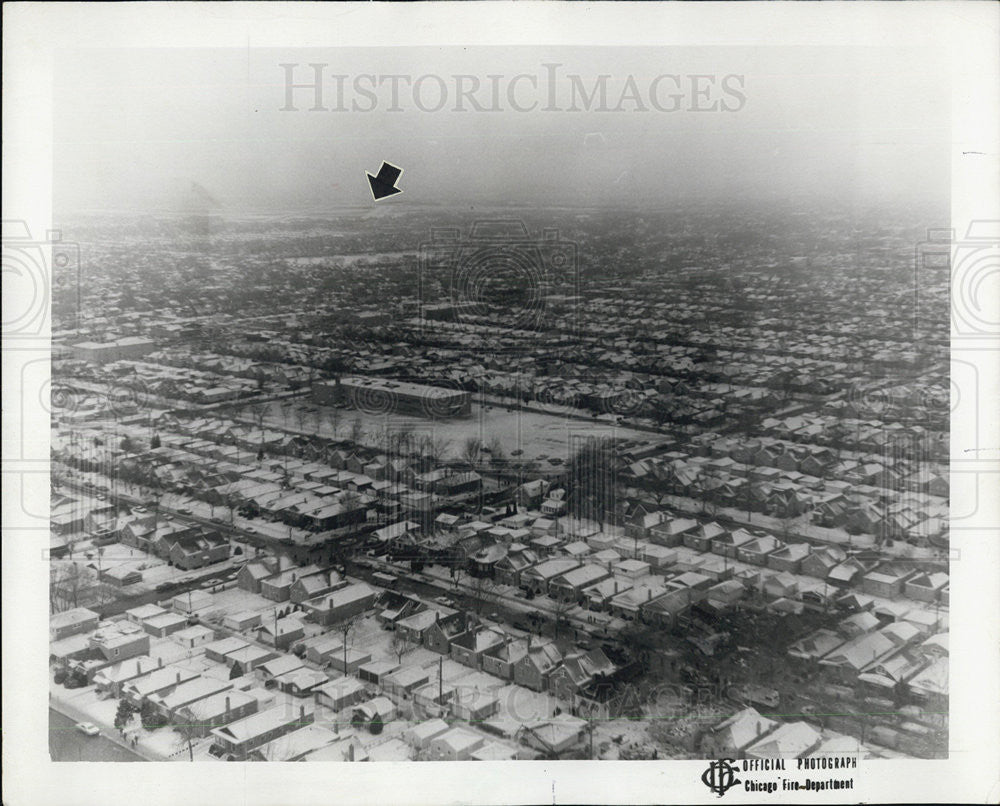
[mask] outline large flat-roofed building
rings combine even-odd
[[[127,337],[116,340],[105,342],[84,342],[76,344],[71,347],[71,352],[74,358],[95,363],[103,363],[122,359],[142,357],[156,350],[156,343],[150,339],[138,337]]]
[[[313,387],[313,400],[322,405],[339,404],[374,413],[394,413],[433,418],[444,418],[471,415],[471,396],[469,392],[395,380],[361,377],[345,377],[337,381],[316,383]]]

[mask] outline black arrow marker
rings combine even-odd
[[[377,176],[371,174],[366,172],[373,197],[376,201],[389,196],[403,192],[394,185],[403,170],[383,161]]]

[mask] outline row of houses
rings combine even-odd
[[[948,658],[948,634],[933,632],[934,625],[924,625],[904,618],[887,623],[868,610],[862,610],[840,621],[834,629],[820,628],[788,646],[788,653],[791,660],[808,668],[823,672],[833,681],[853,685],[859,685],[877,694],[895,696],[923,673]]]
[[[762,715],[753,708],[748,707],[712,726],[700,738],[699,749],[706,757],[737,759],[796,759],[865,758],[874,755],[872,750],[854,737],[824,733],[804,721],[781,722]]]
[[[160,557],[185,570],[191,570],[226,560],[230,555],[230,542],[216,530],[199,524],[183,523],[156,514],[144,513],[133,514],[131,518],[121,521],[113,535],[123,544]]]
[[[713,458],[670,451],[661,456],[630,464],[623,473],[624,481],[638,490],[696,498],[710,505],[757,511],[777,518],[794,518],[806,513],[819,525],[912,540],[921,544],[947,530],[946,499],[907,487],[941,488],[927,471],[915,471],[904,480],[897,477],[891,465],[845,461],[832,468],[826,478],[768,465],[743,464],[727,456]],[[769,452],[763,448],[757,454]]]

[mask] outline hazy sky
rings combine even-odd
[[[54,202],[62,214],[85,210],[177,210],[187,203],[193,182],[208,190],[223,212],[274,212],[372,203],[364,176],[386,160],[403,168],[402,193],[387,203],[653,204],[687,198],[829,197],[860,200],[944,198],[948,193],[949,80],[931,52],[852,48],[548,48],[451,48],[291,50],[131,50],[66,52],[57,65]],[[327,111],[311,111],[316,93],[310,88],[292,90],[295,111],[281,111],[286,102],[286,64],[295,64],[293,82],[313,83],[313,64],[324,64],[321,103]],[[604,82],[606,97],[587,97]]]

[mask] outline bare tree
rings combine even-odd
[[[338,437],[341,421],[341,413],[339,409],[335,407],[328,407],[325,412],[327,421],[329,422],[331,429],[333,438],[335,441]]]
[[[499,437],[494,436],[490,441],[489,446],[489,451],[491,455],[491,459],[494,464],[499,465],[503,464],[506,460],[506,456],[502,442]]]
[[[68,609],[79,607],[81,602],[88,600],[95,587],[91,576],[83,565],[75,561],[71,561],[57,567],[54,577],[50,581],[50,600],[57,605],[57,612]]]
[[[415,447],[416,439],[413,426],[407,423],[402,425],[398,432],[398,446],[401,456],[405,457],[410,455]]]
[[[310,414],[301,406],[297,406],[294,411],[294,415],[300,431],[304,431],[305,424]]]
[[[470,584],[469,582],[470,593],[473,600],[474,609],[477,615],[481,614],[486,607],[497,602],[499,598],[497,587],[493,581],[487,577],[483,576],[472,577]]]
[[[475,469],[479,462],[481,454],[481,443],[478,437],[469,437],[464,440],[461,450],[461,460],[471,468],[469,469]]]
[[[569,625],[569,612],[573,609],[576,604],[572,599],[556,598],[555,600],[554,619],[554,637],[558,638],[563,628]]]
[[[441,437],[430,437],[427,443],[427,456],[433,461],[437,463],[445,460],[446,456],[452,445],[452,440]]]
[[[392,651],[397,657],[397,662],[401,664],[403,656],[419,646],[411,641],[408,633],[401,632],[397,629],[394,633],[391,645]]]
[[[199,727],[196,723],[196,718],[190,708],[183,708],[178,713],[179,721],[174,726],[174,730],[178,735],[178,744],[182,746],[186,744],[189,754],[189,761],[193,762],[193,742],[200,737]]]
[[[252,417],[258,428],[263,428],[263,422],[267,414],[269,406],[265,403],[256,403],[248,407]]]
[[[350,441],[356,445],[360,445],[365,435],[364,426],[360,417],[357,417],[352,421],[350,433]]]
[[[343,646],[343,670],[344,674],[348,674],[348,663],[347,659],[348,639],[350,635],[357,627],[360,623],[362,618],[360,614],[349,618],[340,624],[337,629],[341,633]]]

